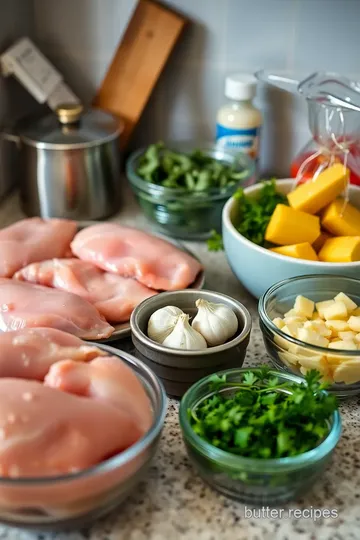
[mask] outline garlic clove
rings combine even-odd
[[[192,350],[199,350],[207,348],[207,343],[203,336],[190,326],[189,321],[189,315],[182,313],[184,314],[179,315],[175,326],[170,334],[165,339],[162,344],[167,347],[175,349]]]
[[[212,346],[220,345],[224,343],[235,334],[238,328],[238,320],[233,310],[224,304],[218,304],[209,302],[203,299],[198,299],[196,302],[198,312],[192,323],[192,327],[204,337],[209,345]]]
[[[183,314],[183,311],[179,308],[175,306],[166,306],[159,309],[152,314],[150,318],[148,323],[147,334],[149,338],[158,343],[162,344],[165,339],[172,331],[176,324],[179,315]]]

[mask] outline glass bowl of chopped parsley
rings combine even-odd
[[[320,381],[320,374],[314,370],[307,373],[305,380],[294,375],[272,370],[268,365],[260,368],[227,370],[202,379],[191,387],[181,399],[179,416],[182,433],[189,457],[203,479],[213,487],[226,495],[247,503],[258,505],[276,505],[295,499],[312,487],[327,465],[341,435],[341,423],[336,397],[326,392],[326,384]]]
[[[213,230],[221,227],[221,215],[224,204],[240,186],[246,187],[256,182],[254,161],[245,154],[217,148],[213,143],[176,143],[165,145],[161,142],[133,152],[126,164],[126,174],[135,195],[144,213],[156,226],[159,231],[167,235],[184,239],[195,240],[207,239]]]

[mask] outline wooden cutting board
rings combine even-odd
[[[94,106],[99,107],[121,117],[126,125],[121,136],[121,147],[125,148],[170,54],[184,27],[186,20],[181,16],[160,5],[148,0],[139,0],[139,1],[122,40],[119,45],[108,71],[94,100]]]

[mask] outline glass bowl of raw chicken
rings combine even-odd
[[[46,530],[55,530],[81,527],[111,511],[125,499],[137,483],[141,480],[157,448],[166,412],[166,397],[160,381],[143,363],[126,353],[105,345],[95,345],[58,330],[43,328],[35,328],[0,334],[0,439],[0,522],[14,526]]]
[[[267,290],[259,301],[260,326],[266,348],[272,362],[277,368],[303,376],[311,369],[316,369],[329,384],[328,390],[335,393],[339,398],[360,394],[360,280],[343,276],[325,275],[310,275],[297,277],[278,282]]]

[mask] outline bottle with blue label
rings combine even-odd
[[[252,101],[256,93],[256,79],[253,75],[247,74],[236,74],[227,77],[225,81],[225,95],[230,101],[218,110],[216,129],[216,136],[217,146],[221,148],[241,151],[245,152],[257,162],[259,151],[259,139],[262,122],[262,116],[260,111],[253,105]]]

